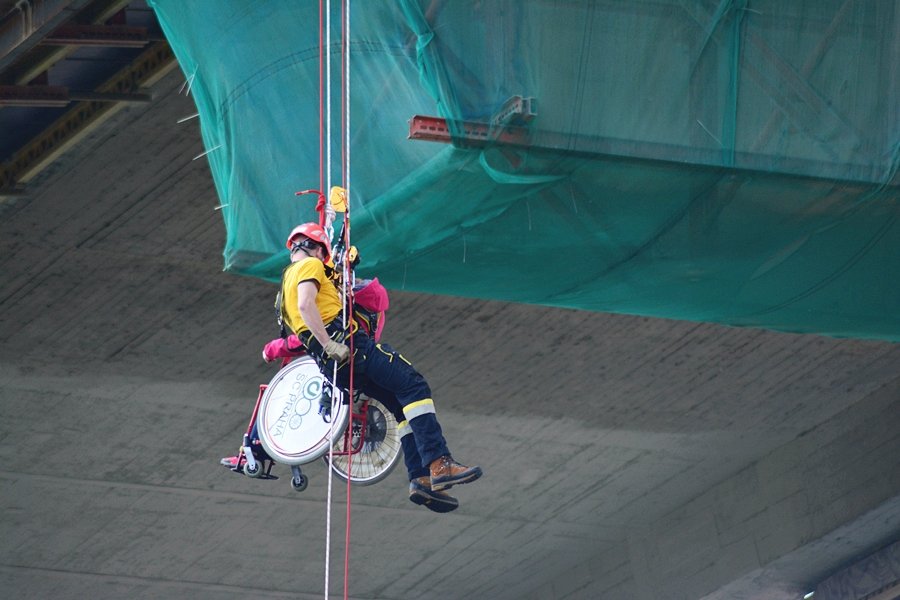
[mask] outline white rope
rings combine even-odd
[[[336,215],[330,201],[330,191],[332,187],[332,143],[331,90],[331,1],[326,0],[326,41],[325,45],[326,57],[326,189],[329,195],[326,199],[326,227],[330,240],[333,236],[332,223]],[[332,417],[328,440],[329,446],[329,458],[326,521],[325,585],[324,594],[326,600],[329,596],[330,573],[331,517],[333,479],[334,443],[336,402],[341,402],[337,381],[338,366],[335,362],[332,379],[331,413]],[[350,249],[349,200],[350,161],[349,92],[349,40],[343,57],[344,63],[342,106],[344,116],[343,137],[344,163],[346,180],[341,183],[345,194],[345,223],[344,238],[347,242],[344,252],[349,256]],[[348,326],[348,316],[346,308],[353,283],[349,262],[345,257],[342,267],[342,304],[345,308],[342,312],[342,326],[345,331]],[[349,36],[350,17],[350,0],[342,0],[344,19],[343,33]],[[352,428],[352,398],[348,398],[348,408],[350,415],[348,426]],[[348,467],[352,459],[348,453]],[[351,470],[348,468],[348,484]]]
[[[325,223],[324,228],[329,240],[333,240],[334,236],[334,230],[333,223],[336,216],[336,212],[332,206],[328,197],[326,197],[324,209],[325,213]]]
[[[331,425],[328,438],[329,452],[328,476],[326,510],[326,534],[324,598],[329,600],[330,569],[331,523],[332,491],[332,466],[334,457],[333,446],[335,413],[334,408],[334,402],[338,392],[337,387],[337,365],[335,364],[332,380],[331,409]],[[326,67],[325,71],[326,83],[326,174],[326,184],[324,193],[331,189],[332,184],[331,163],[331,54],[330,50],[331,42],[330,38],[331,24],[331,0],[326,0],[326,14],[325,18],[326,40],[324,50],[326,54]],[[333,232],[329,232],[330,239]],[[326,197],[326,203],[330,200]]]

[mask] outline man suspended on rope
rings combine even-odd
[[[458,500],[445,492],[449,487],[474,481],[483,474],[479,466],[468,467],[455,462],[451,456],[435,413],[431,391],[424,377],[401,355],[387,344],[378,343],[370,332],[350,321],[351,333],[344,330],[341,317],[342,304],[338,290],[326,273],[325,267],[331,257],[331,246],[325,230],[317,223],[306,223],[295,227],[288,237],[286,244],[291,253],[291,263],[283,272],[281,293],[282,319],[287,328],[299,337],[308,352],[321,360],[334,360],[339,365],[338,384],[346,389],[349,379],[350,349],[346,343],[352,334],[354,383],[365,394],[380,401],[398,417],[402,448],[410,482],[409,500],[437,512],[448,512],[458,508]],[[272,359],[264,349],[263,356],[267,361]]]

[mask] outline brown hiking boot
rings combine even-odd
[[[477,479],[482,475],[482,471],[479,466],[468,467],[455,462],[450,455],[445,455],[435,460],[430,464],[431,486],[432,491],[436,491],[448,489],[454,485],[468,483]]]
[[[438,513],[444,513],[454,511],[459,505],[458,500],[446,493],[432,490],[429,476],[421,476],[410,481],[409,497],[412,502],[419,505],[423,505],[427,508]]]

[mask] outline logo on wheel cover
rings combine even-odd
[[[280,415],[269,430],[274,437],[282,437],[287,430],[298,430],[302,425],[303,417],[310,413],[314,404],[318,402],[322,392],[323,382],[323,377],[319,374],[311,375],[299,371],[287,395]]]

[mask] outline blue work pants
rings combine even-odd
[[[413,434],[401,437],[405,463],[410,479],[428,475],[430,463],[439,457],[450,454],[434,409],[430,387],[422,375],[402,356],[387,344],[377,343],[361,330],[353,335],[354,387],[383,403],[392,413],[401,425],[405,420]],[[338,372],[338,384],[345,389],[349,384],[349,365],[344,365]]]

